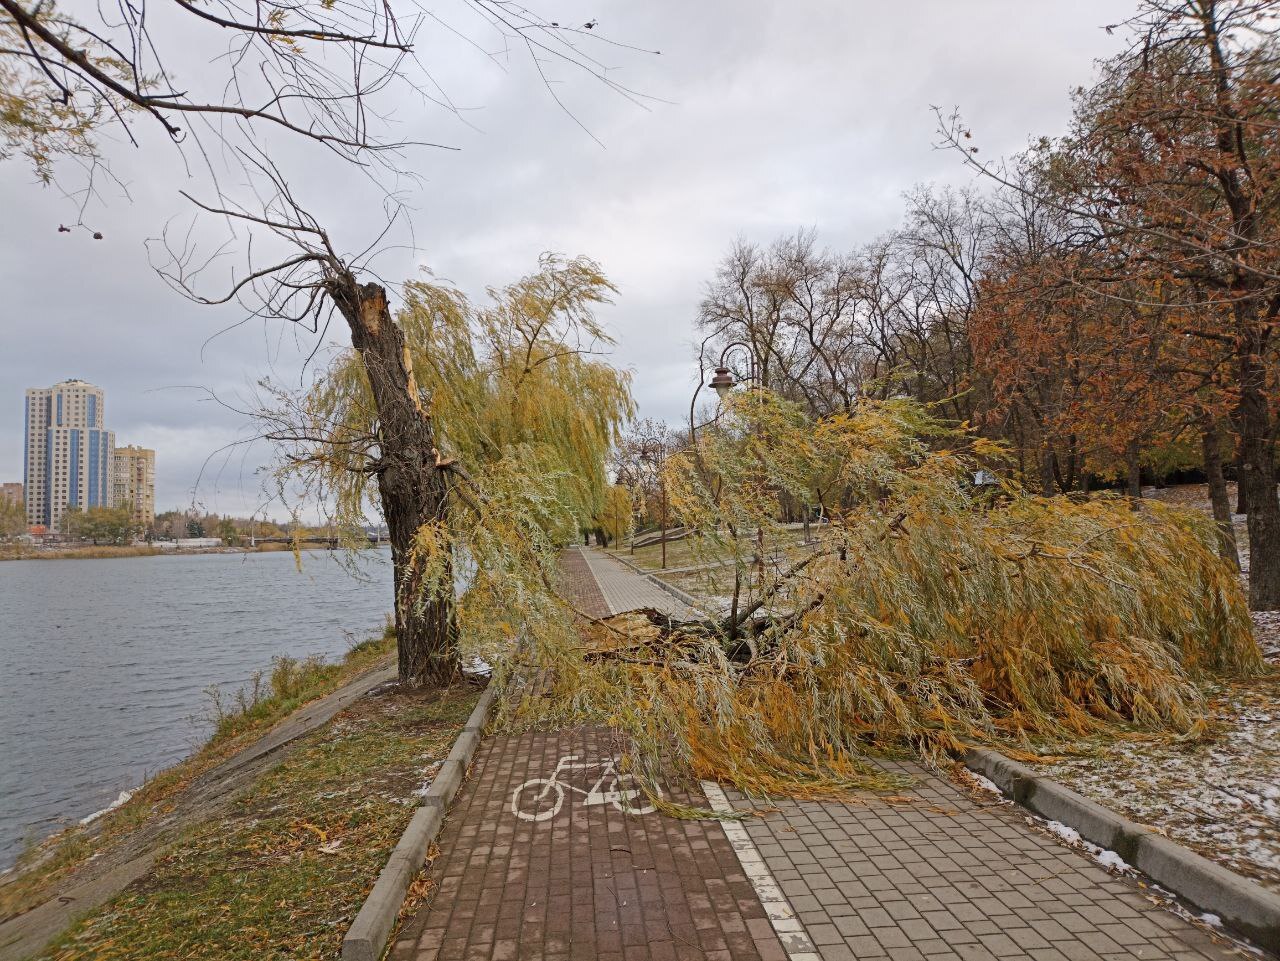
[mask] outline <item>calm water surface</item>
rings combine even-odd
[[[326,552],[308,552],[300,574],[290,553],[163,556],[117,559],[0,562],[0,869],[9,866],[26,843],[108,806],[120,793],[188,754],[209,735],[209,684],[235,689],[279,655],[342,655],[352,643],[379,632],[392,605],[390,553],[384,550],[362,554],[363,579],[353,577]]]

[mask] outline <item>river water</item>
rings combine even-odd
[[[380,632],[392,602],[390,552],[363,552],[360,577],[353,577],[327,552],[307,552],[300,574],[291,553],[177,555],[95,560],[0,561],[0,869],[10,866],[24,845],[111,804],[120,793],[192,752],[210,733],[208,686],[217,684],[232,692],[279,655],[340,657],[353,643]]]

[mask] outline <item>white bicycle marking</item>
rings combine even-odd
[[[515,816],[528,821],[545,821],[555,816],[563,806],[566,789],[582,796],[582,806],[595,806],[610,804],[623,813],[641,815],[651,813],[657,809],[648,799],[633,803],[643,794],[638,788],[625,786],[635,783],[634,776],[617,771],[617,758],[583,762],[576,754],[560,757],[551,777],[531,779],[518,786],[513,793],[510,808]],[[589,789],[580,788],[561,779],[561,775],[570,771],[582,771],[598,769],[601,773]]]

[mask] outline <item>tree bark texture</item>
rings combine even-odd
[[[1053,497],[1057,492],[1057,486],[1055,477],[1056,471],[1056,457],[1052,450],[1046,448],[1040,452],[1039,463],[1040,484],[1042,495],[1046,497]]]
[[[1126,448],[1126,491],[1128,496],[1135,499],[1140,499],[1142,495],[1141,490],[1140,448],[1136,442],[1131,442]]]
[[[1258,359],[1263,356],[1265,333],[1256,330],[1251,332],[1257,342],[1248,344],[1240,354],[1240,397],[1235,416],[1243,458],[1238,482],[1247,502],[1250,564],[1249,587],[1249,603],[1252,610],[1280,610],[1280,502],[1277,498],[1277,478],[1273,419],[1266,389],[1266,371]]]
[[[449,683],[458,673],[457,631],[451,562],[444,586],[435,594],[424,592],[421,573],[410,563],[415,535],[422,526],[445,520],[449,490],[447,473],[438,467],[434,429],[430,418],[424,411],[409,364],[404,335],[392,319],[385,290],[376,283],[359,284],[349,273],[329,281],[328,292],[351,329],[352,343],[362,357],[377,412],[380,453],[377,471],[378,489],[392,549],[395,584],[395,618],[400,682],[413,686]]]
[[[1240,561],[1232,522],[1229,496],[1223,469],[1222,445],[1223,439],[1220,425],[1210,417],[1202,426],[1202,445],[1204,466],[1208,482],[1208,489],[1214,518],[1218,528],[1220,555],[1239,571]]]
[[[1237,489],[1236,508],[1235,513],[1245,515],[1248,513],[1247,504],[1247,499],[1244,486],[1238,482],[1242,472],[1245,459],[1242,449],[1238,449],[1235,465],[1237,481]]]

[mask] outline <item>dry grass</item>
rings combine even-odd
[[[36,549],[14,545],[5,545],[0,550],[0,560],[46,560],[69,559],[98,559],[149,556],[168,553],[170,552],[147,545],[108,545],[71,547],[48,549]]]
[[[226,702],[212,739],[189,758],[159,773],[136,791],[127,803],[103,815],[90,826],[75,825],[49,838],[22,854],[13,877],[0,887],[0,918],[26,911],[55,894],[58,886],[91,858],[102,853],[140,827],[171,811],[174,799],[199,777],[252,743],[297,708],[328,693],[388,659],[395,653],[394,635],[388,627],[382,636],[353,647],[341,662],[300,669],[297,662],[278,662],[274,676],[281,682],[281,689],[244,703],[250,709],[241,711]]]
[[[280,766],[263,777],[235,802],[226,816],[193,828],[169,849],[148,875],[76,925],[38,957],[44,961],[134,961],[172,959],[188,961],[259,961],[263,959],[331,959],[337,957],[341,938],[418,804],[418,792],[447,753],[476,700],[476,689],[463,685],[443,692],[418,691],[365,697],[305,740]]]
[[[1210,734],[1195,742],[1112,741],[1100,743],[1079,756],[1056,759],[1044,765],[1048,775],[1207,856],[1280,892],[1280,751],[1280,671],[1270,676],[1224,686],[1209,699]]]

